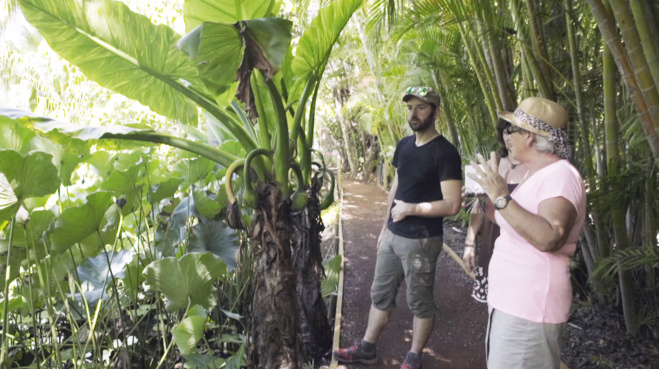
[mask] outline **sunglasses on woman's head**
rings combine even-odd
[[[427,87],[410,87],[406,90],[406,94],[410,94],[417,95],[424,97],[426,96],[426,95],[429,91]]]

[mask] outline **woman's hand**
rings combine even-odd
[[[509,193],[505,178],[498,174],[498,165],[495,152],[491,152],[490,156],[490,160],[486,162],[484,157],[480,154],[477,154],[477,158],[480,164],[480,166],[473,161],[469,162],[475,169],[475,173],[470,173],[469,177],[476,181],[483,188],[490,200],[494,203],[497,197],[508,195]]]
[[[465,245],[464,251],[463,254],[463,261],[465,265],[468,269],[469,271],[473,271],[474,269],[475,263],[474,265],[475,250],[473,245]]]

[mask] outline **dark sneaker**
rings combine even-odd
[[[333,353],[333,357],[340,363],[347,364],[357,363],[370,364],[375,364],[377,361],[377,348],[370,351],[365,350],[362,346],[361,340],[356,343],[356,344],[348,348],[335,350]]]
[[[421,355],[420,354],[418,355],[411,352],[408,352],[404,361],[400,368],[401,369],[422,369],[421,359]]]

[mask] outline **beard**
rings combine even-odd
[[[430,114],[426,119],[422,120],[421,120],[414,118],[409,119],[408,124],[412,131],[417,132],[425,131],[425,130],[433,124],[434,124],[434,114]]]

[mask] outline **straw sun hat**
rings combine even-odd
[[[514,112],[499,112],[498,116],[507,121],[528,131],[547,138],[549,142],[553,142],[556,153],[563,159],[567,159],[568,138],[565,130],[568,122],[568,112],[560,105],[548,99],[537,97],[531,97],[523,100]]]

